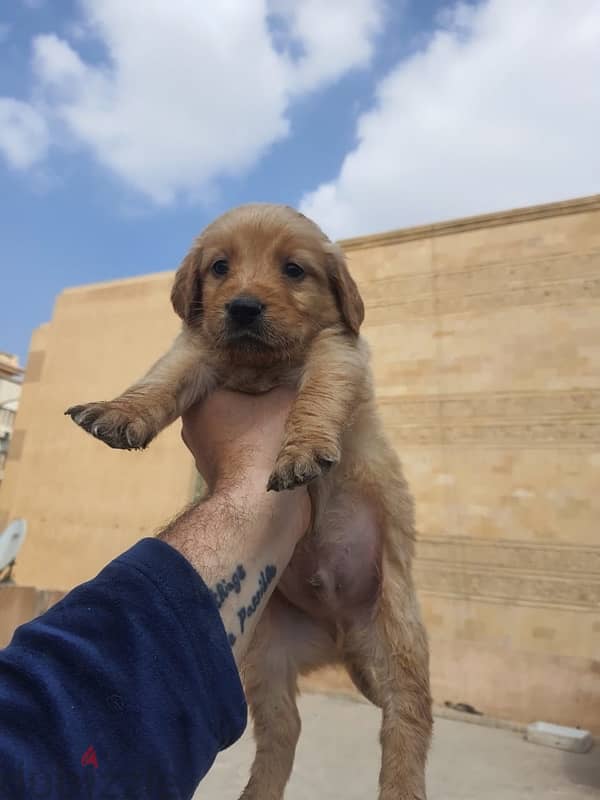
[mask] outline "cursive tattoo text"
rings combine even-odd
[[[240,631],[243,635],[247,619],[253,615],[264,597],[269,586],[275,577],[277,570],[274,565],[267,565],[261,572],[259,578],[259,584],[258,589],[252,598],[250,604],[241,607],[237,612],[240,625]]]
[[[226,600],[232,592],[239,594],[241,590],[241,583],[246,577],[245,569],[242,565],[238,565],[234,572],[229,580],[220,580],[216,585],[212,591],[213,598],[218,609],[221,608]]]

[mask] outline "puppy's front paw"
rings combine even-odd
[[[267,485],[267,491],[280,491],[304,485],[325,474],[340,461],[340,455],[339,448],[334,445],[328,445],[317,447],[288,445],[283,448],[278,457],[273,471]]]
[[[68,409],[65,414],[71,417],[75,423],[95,437],[101,440],[111,447],[121,449],[142,449],[146,447],[155,435],[152,425],[123,404],[116,401],[110,402],[100,402],[74,406]]]

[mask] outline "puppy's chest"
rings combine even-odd
[[[303,538],[297,547],[290,563],[278,587],[290,602],[311,615],[336,627],[370,609],[378,594],[381,556],[381,538],[374,507],[364,500],[359,503],[350,491],[341,490],[329,498],[317,529]]]
[[[277,365],[272,367],[246,367],[234,366],[230,370],[220,369],[217,376],[217,384],[223,388],[253,394],[260,394],[268,391],[278,386],[295,386],[299,383],[301,368]]]

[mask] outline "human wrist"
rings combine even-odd
[[[257,539],[255,544],[262,540],[272,545],[275,537],[290,540],[295,544],[307,529],[310,522],[311,506],[307,490],[303,488],[281,492],[267,491],[267,483],[270,474],[269,470],[254,469],[231,479],[218,480],[210,496],[214,502],[225,503],[237,511],[239,515],[246,518],[254,516]]]

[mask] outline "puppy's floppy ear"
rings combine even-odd
[[[328,258],[328,275],[330,286],[335,296],[342,317],[346,325],[355,335],[359,335],[359,330],[364,318],[364,305],[356,284],[347,267],[345,257],[341,249],[333,244],[328,244],[327,248]]]
[[[195,244],[181,263],[176,273],[171,293],[171,301],[174,309],[184,322],[189,324],[199,319],[202,315],[202,283],[200,271],[201,251],[199,245]]]

